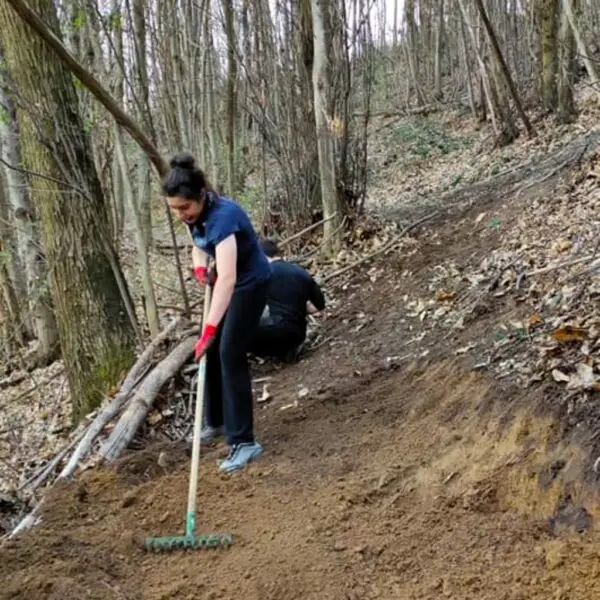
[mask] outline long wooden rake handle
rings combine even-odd
[[[195,535],[195,518],[197,489],[199,473],[201,440],[200,439],[203,418],[204,400],[204,395],[206,380],[206,353],[199,360],[198,371],[194,427],[190,478],[187,513],[186,534],[191,535]],[[212,291],[210,285],[205,285],[204,294],[204,303],[202,323],[201,327],[203,327],[207,321],[211,300]]]

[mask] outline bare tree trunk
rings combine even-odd
[[[422,106],[426,104],[426,100],[419,80],[419,71],[417,63],[418,45],[416,38],[416,28],[414,16],[414,0],[405,0],[405,11],[407,27],[407,36],[406,51],[409,70],[415,92],[417,97],[418,105]]]
[[[398,8],[399,0],[393,0],[394,4],[393,5],[393,26],[392,47],[395,48],[398,46]]]
[[[444,0],[438,0],[439,4],[437,23],[438,21],[438,26],[436,30],[435,44],[434,71],[434,94],[436,99],[438,100],[442,99],[442,78],[441,74],[442,54],[444,31]]]
[[[569,123],[573,121],[576,116],[576,112],[573,93],[575,68],[575,63],[576,51],[574,35],[565,11],[563,10],[561,16],[561,21],[559,35],[560,54],[559,65],[558,108],[558,118],[561,123]]]
[[[14,284],[14,280],[10,273],[10,265],[19,257],[15,249],[9,247],[11,241],[11,223],[9,217],[9,207],[4,180],[0,170],[0,328],[0,341],[5,345],[7,358],[19,347],[23,346],[25,342],[26,331],[24,326],[23,313]]]
[[[557,83],[558,61],[558,52],[559,48],[557,43],[559,0],[537,0],[538,4],[538,11],[539,27],[541,50],[541,61],[542,75],[541,80],[542,86],[542,102],[545,109],[552,112],[556,110],[557,106]]]
[[[496,107],[493,102],[489,75],[488,70],[478,44],[478,40],[473,27],[469,19],[468,12],[463,0],[457,0],[460,8],[463,20],[466,25],[469,32],[474,50],[480,70],[480,101],[482,112],[482,119],[485,120],[485,106],[488,105],[493,129],[497,136],[502,132],[498,125],[496,115]]]
[[[227,43],[228,68],[226,97],[227,133],[227,172],[228,194],[234,197],[237,195],[236,159],[236,135],[237,95],[237,56],[236,39],[234,21],[234,13],[233,0],[223,0],[222,2],[225,19],[225,30]]]
[[[482,0],[475,0],[476,5],[489,37],[495,56],[507,85],[520,117],[523,122],[527,132],[530,137],[534,136],[534,131],[522,105],[518,92],[509,71],[501,51],[495,34],[484,7]]]
[[[125,155],[122,132],[117,124],[115,124],[115,152],[122,176],[121,180],[125,199],[125,203],[132,216],[139,265],[144,295],[144,303],[146,316],[151,336],[155,337],[160,331],[160,325],[157,304],[155,296],[147,244],[147,240],[144,235],[142,222],[135,200],[134,194],[128,172],[127,160]]]
[[[3,202],[2,210],[3,220],[0,224],[1,239],[4,245],[4,252],[8,252],[9,257],[5,257],[0,253],[0,262],[5,258],[11,258],[5,261],[16,295],[23,303],[27,302],[27,275],[25,270],[26,262],[25,248],[20,235],[17,218],[21,214],[18,210],[22,199],[26,192],[24,183],[21,190],[12,187],[13,202],[9,202],[9,177],[13,180],[21,178],[20,167],[18,158],[14,151],[18,149],[14,111],[7,95],[2,91],[2,83],[0,80],[0,158],[4,164],[0,164],[0,198]],[[33,331],[25,310],[23,326],[28,333]],[[15,206],[15,210],[8,209],[11,204]]]
[[[25,318],[26,331],[34,332],[38,342],[38,359],[41,364],[46,364],[57,356],[59,349],[58,331],[53,309],[48,282],[48,272],[36,227],[34,211],[29,197],[27,180],[21,170],[21,155],[19,146],[17,114],[13,103],[3,84],[0,84],[0,105],[4,110],[7,118],[5,122],[0,118],[0,156],[10,168],[5,168],[8,198],[16,228],[20,260],[23,267],[22,273],[25,279],[25,295],[21,296],[23,283],[16,286],[21,301],[27,303],[32,316],[32,322]]]
[[[590,85],[595,88],[597,93],[600,95],[599,78],[595,67],[589,56],[589,54],[582,36],[579,30],[573,7],[572,0],[562,0],[563,4],[563,9],[565,12],[573,33],[579,55],[582,57],[590,80]]]
[[[462,54],[465,76],[467,84],[467,89],[469,102],[473,118],[476,119],[479,117],[475,101],[475,97],[471,75],[471,70],[466,39],[464,19],[460,19],[461,36],[460,34]],[[485,98],[482,109],[483,114],[485,112]]]
[[[332,33],[329,26],[327,0],[312,0],[312,10],[314,37],[314,50],[313,83],[315,119],[317,131],[317,140],[323,211],[324,218],[329,220],[325,221],[324,231],[327,249],[331,252],[339,251],[342,241],[342,232],[340,226],[342,216],[337,190],[335,155],[335,144],[331,125],[332,117],[327,114],[329,83],[329,53],[327,41],[332,39]]]
[[[123,29],[121,6],[121,0],[113,0],[112,11],[113,17],[110,30],[106,34],[111,38],[112,58],[112,63],[109,69],[109,73],[111,77],[111,91],[116,100],[123,104],[124,94],[125,75],[123,67],[124,61],[124,52]],[[116,243],[119,239],[123,230],[125,218],[125,205],[123,199],[124,193],[123,178],[129,174],[123,174],[115,152],[111,156],[112,205],[113,215],[111,220],[113,227],[113,239]]]
[[[216,93],[216,89],[214,65],[214,51],[212,31],[211,11],[206,11],[204,27],[205,37],[207,44],[205,55],[207,77],[205,84],[207,99],[207,117],[209,144],[211,156],[210,173],[210,178],[213,185],[217,186],[220,175],[220,161],[216,107],[215,99]]]
[[[141,117],[141,121],[146,131],[148,131],[154,143],[156,142],[149,100],[149,84],[147,68],[145,11],[147,4],[145,0],[133,0],[132,6],[133,12],[132,18],[135,35],[135,42],[136,58],[135,62],[137,75],[135,89]],[[137,173],[138,193],[135,198],[137,211],[139,215],[138,223],[141,228],[146,250],[150,249],[152,245],[152,222],[150,196],[150,166],[148,157],[144,151],[140,150]],[[154,336],[159,330],[152,327]],[[157,325],[153,319],[153,325]]]

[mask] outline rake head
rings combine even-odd
[[[159,551],[185,550],[212,549],[228,547],[233,543],[233,537],[229,534],[214,534],[210,535],[191,535],[179,536],[149,537],[144,540],[144,548],[149,551]]]

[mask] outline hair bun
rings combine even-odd
[[[169,165],[173,168],[178,168],[188,170],[195,170],[195,160],[194,156],[190,153],[186,152],[176,154],[171,160]]]

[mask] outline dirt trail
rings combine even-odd
[[[579,431],[565,438],[561,423],[541,409],[548,404],[547,391],[508,389],[484,374],[469,372],[458,359],[448,360],[444,335],[427,358],[406,361],[394,368],[385,368],[385,356],[401,355],[407,324],[395,301],[399,274],[407,269],[406,260],[399,256],[384,260],[385,278],[372,285],[349,285],[344,300],[344,311],[327,325],[335,344],[320,349],[300,363],[276,372],[270,391],[274,400],[257,408],[257,430],[266,450],[266,456],[246,471],[229,477],[218,476],[214,461],[226,448],[217,445],[204,454],[199,495],[201,532],[231,532],[237,541],[229,550],[156,555],[144,553],[138,545],[143,536],[181,533],[187,494],[189,448],[179,445],[167,449],[175,466],[169,473],[156,464],[160,446],[136,453],[113,468],[89,471],[77,483],[57,485],[47,500],[43,524],[0,549],[0,599],[27,600],[136,599],[359,600],[384,599],[415,600],[590,600],[600,597],[600,552],[594,524],[600,510],[596,491],[585,483],[587,433]],[[402,279],[402,286],[419,286],[418,266],[435,263],[440,255],[483,252],[494,242],[493,233],[483,240],[460,234],[459,220],[438,226],[434,241],[423,240],[410,268],[417,274]],[[308,395],[298,399],[298,386],[307,386]]]
[[[156,464],[157,449],[147,451],[111,470],[91,473],[80,482],[55,489],[44,524],[21,541],[11,543],[2,550],[2,598],[52,598],[236,599],[422,598],[501,599],[593,599],[600,595],[600,554],[595,533],[577,535],[573,529],[587,526],[585,511],[572,508],[584,504],[593,512],[594,502],[579,485],[581,456],[573,445],[562,447],[554,422],[519,411],[519,406],[532,398],[514,398],[481,375],[463,375],[456,363],[443,363],[425,368],[416,364],[403,371],[372,375],[373,379],[352,393],[350,384],[340,384],[302,408],[261,414],[259,427],[269,454],[247,472],[228,478],[217,476],[213,461],[221,449],[212,449],[203,465],[200,497],[202,531],[232,531],[238,541],[227,551],[146,555],[136,544],[143,534],[157,535],[181,531],[187,480],[186,448],[178,447],[171,451],[180,464],[174,473],[164,475]],[[561,513],[565,525],[560,530],[548,521],[568,492],[573,505]],[[507,419],[506,407],[509,400],[517,412]]]

